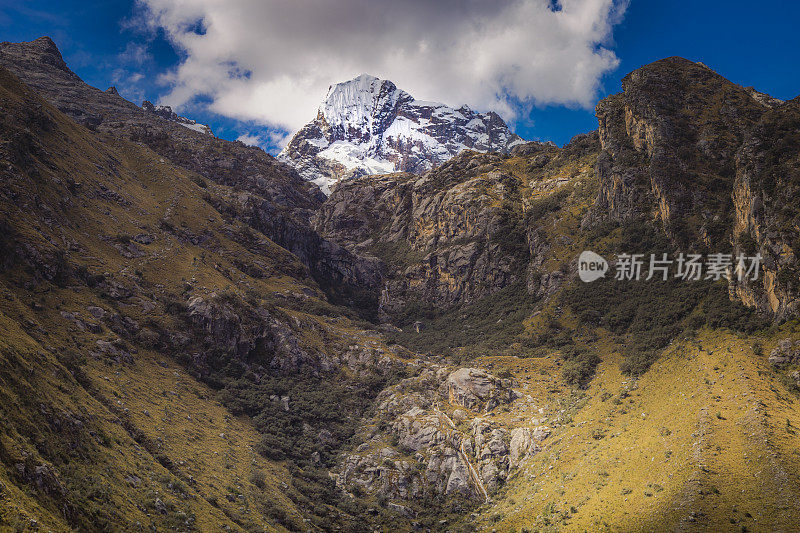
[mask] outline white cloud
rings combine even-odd
[[[272,131],[266,131],[268,132],[250,133],[245,133],[240,135],[235,139],[249,146],[253,146],[260,147],[265,150],[280,149],[287,145],[290,139],[291,135],[284,132]]]
[[[554,10],[550,0],[438,0],[225,0],[139,0],[143,16],[152,28],[161,27],[185,57],[177,68],[162,78],[171,90],[162,100],[178,107],[201,95],[210,100],[210,110],[229,117],[294,131],[312,119],[329,85],[366,73],[390,80],[420,99],[441,101],[456,106],[467,104],[478,110],[495,110],[507,119],[514,119],[521,105],[560,104],[589,107],[595,102],[600,77],[619,63],[608,46],[612,30],[624,12],[628,0],[562,0]]]
[[[241,134],[236,140],[241,142],[249,146],[261,146],[262,140],[258,135],[250,134]]]

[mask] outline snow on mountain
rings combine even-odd
[[[466,106],[455,110],[442,103],[415,100],[410,94],[399,89],[390,81],[363,74],[351,80],[331,86],[314,119],[295,134],[277,158],[296,168],[304,178],[317,184],[327,194],[336,182],[365,175],[395,172],[399,171],[421,173],[441,164],[463,150],[508,152],[512,147],[526,142],[511,131],[496,113],[476,113]]]

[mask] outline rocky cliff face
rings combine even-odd
[[[529,143],[515,148],[510,155],[463,152],[438,168],[419,176],[408,174],[367,177],[342,183],[322,206],[315,219],[315,226],[322,235],[359,253],[378,256],[388,267],[382,299],[383,311],[398,312],[411,301],[426,302],[441,308],[473,302],[517,282],[530,285],[531,293],[554,291],[556,275],[541,277],[549,246],[531,220],[547,214],[572,195],[578,182],[591,178],[598,146],[595,135],[578,137],[565,149],[541,143]]]
[[[304,178],[318,184],[327,195],[333,185],[341,180],[364,175],[397,172],[421,173],[441,164],[465,149],[506,153],[513,147],[525,143],[513,133],[496,113],[475,113],[466,106],[454,109],[440,103],[419,101],[387,80],[383,80],[364,74],[352,80],[331,86],[314,120],[297,132],[278,158],[294,166]]]
[[[505,412],[519,410],[538,411],[534,399],[515,390],[511,379],[500,379],[483,370],[472,368],[450,369],[434,365],[420,374],[385,390],[377,399],[377,411],[373,419],[368,420],[359,436],[360,444],[342,460],[337,473],[337,484],[345,490],[378,494],[391,500],[399,512],[412,516],[421,510],[420,502],[435,499],[453,498],[482,503],[488,500],[505,482],[511,471],[540,450],[540,443],[550,435],[550,428],[538,422],[545,420],[544,409],[539,410],[539,418],[524,425],[509,428],[497,411],[502,407]]]
[[[487,242],[487,238],[500,232],[500,217],[492,202],[502,202],[509,194],[501,180],[509,178],[498,172],[470,177],[459,172],[467,165],[484,159],[487,163],[500,161],[497,155],[476,156],[471,153],[450,162],[440,172],[452,172],[465,180],[450,187],[437,185],[434,179],[442,173],[422,178],[406,175],[354,181],[343,184],[319,215],[319,227],[325,235],[339,235],[357,243],[356,249],[368,247],[372,244],[392,243],[400,255],[404,251],[410,262],[391,261],[401,269],[388,285],[389,301],[392,306],[399,301],[394,296],[411,292],[447,305],[460,301],[469,301],[510,283],[513,278],[512,259],[501,253],[499,244]]]
[[[755,90],[736,85],[701,64],[678,58],[666,58],[633,72],[623,79],[623,92],[603,100],[596,106],[602,148],[596,169],[600,192],[591,212],[584,221],[584,227],[590,227],[601,220],[622,220],[640,219],[657,221],[677,246],[687,249],[764,256],[764,264],[757,281],[741,279],[732,271],[731,294],[779,320],[796,313],[799,273],[796,269],[795,244],[800,235],[794,220],[796,211],[786,203],[796,191],[796,139],[791,133],[798,124],[797,101],[783,102]]]
[[[750,91],[723,78],[703,65],[680,58],[668,58],[634,71],[623,79],[623,92],[602,101],[597,107],[600,139],[603,148],[597,168],[600,191],[593,213],[596,217],[622,220],[641,215],[659,221],[667,232],[683,244],[716,242],[730,231],[732,220],[731,192],[734,174],[736,152],[741,145],[745,134],[767,108]]]
[[[756,125],[749,131],[736,156],[736,174],[734,182],[733,201],[735,208],[733,234],[737,251],[751,255],[759,252],[764,258],[764,270],[758,280],[733,278],[730,291],[749,305],[768,311],[779,320],[797,314],[800,278],[797,261],[800,250],[800,228],[798,224],[798,210],[795,205],[800,179],[797,162],[800,155],[797,150],[800,127],[800,101],[795,99],[787,102],[768,101],[769,109],[765,111]]]

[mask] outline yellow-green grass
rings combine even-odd
[[[594,531],[729,530],[792,530],[798,517],[800,420],[797,398],[784,388],[764,357],[753,354],[752,344],[757,340],[722,331],[703,331],[697,338],[673,343],[647,373],[635,381],[619,372],[619,355],[612,344],[601,341],[596,347],[604,359],[583,398],[575,397],[574,408],[543,444],[543,450],[522,464],[493,503],[480,509],[477,527],[488,530]],[[552,400],[555,388],[544,382],[538,404],[556,405]],[[527,383],[529,372],[517,373],[522,384]],[[771,346],[777,341],[771,337],[764,343]]]

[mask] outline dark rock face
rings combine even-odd
[[[274,205],[262,198],[255,195],[246,194],[240,198],[243,216],[252,227],[272,237],[274,241],[294,254],[308,267],[313,277],[328,287],[348,287],[372,289],[379,287],[382,279],[382,264],[371,258],[360,257],[341,246],[323,238],[309,228],[290,223],[284,218],[279,216]]]
[[[528,284],[530,293],[552,294],[560,284],[560,272],[545,276],[540,274],[550,246],[540,237],[537,226],[525,221],[534,198],[546,198],[565,187],[571,180],[591,174],[594,155],[599,151],[596,133],[578,137],[564,149],[540,143],[530,143],[516,147],[510,156],[465,151],[438,168],[422,175],[400,174],[367,177],[342,183],[332,194],[315,216],[315,226],[321,234],[359,254],[375,254],[387,265],[384,289],[381,300],[382,309],[391,314],[414,300],[441,307],[472,302],[517,282]],[[550,175],[552,169],[561,169],[561,175]]]
[[[388,297],[384,308],[398,308],[409,296],[445,305],[473,300],[505,286],[520,276],[515,259],[502,251],[499,243],[491,241],[502,231],[501,213],[496,204],[513,196],[513,187],[508,187],[509,177],[498,170],[482,176],[474,169],[502,161],[499,155],[469,153],[457,157],[437,171],[421,177],[405,174],[365,178],[348,182],[337,188],[318,214],[316,220],[317,227],[322,234],[360,253],[383,248],[389,251],[381,257],[395,269],[386,282]]]
[[[264,375],[272,368],[294,372],[302,366],[316,363],[300,346],[291,329],[280,321],[273,318],[267,310],[259,308],[250,308],[237,300],[215,295],[209,298],[194,297],[188,301],[188,318],[194,328],[204,350],[193,357],[193,367],[201,373],[208,373],[214,359],[225,358],[233,358],[241,365],[257,375]]]
[[[796,315],[798,311],[800,288],[800,272],[797,261],[800,250],[800,234],[796,222],[799,211],[795,201],[800,191],[800,172],[798,168],[800,136],[800,98],[778,104],[770,100],[771,106],[747,135],[737,155],[733,197],[735,216],[733,231],[736,249],[749,255],[760,253],[763,257],[764,270],[758,280],[733,278],[731,293],[740,297],[746,304],[766,310],[779,319]]]
[[[766,108],[754,98],[749,91],[726,80],[703,65],[680,58],[668,58],[643,67],[623,78],[623,92],[605,99],[598,104],[597,112],[602,150],[597,167],[600,192],[592,213],[592,220],[605,219],[627,220],[642,215],[660,221],[666,231],[682,243],[693,242],[709,244],[729,230],[732,214],[730,193],[733,179],[736,153],[748,128],[752,126]]]

